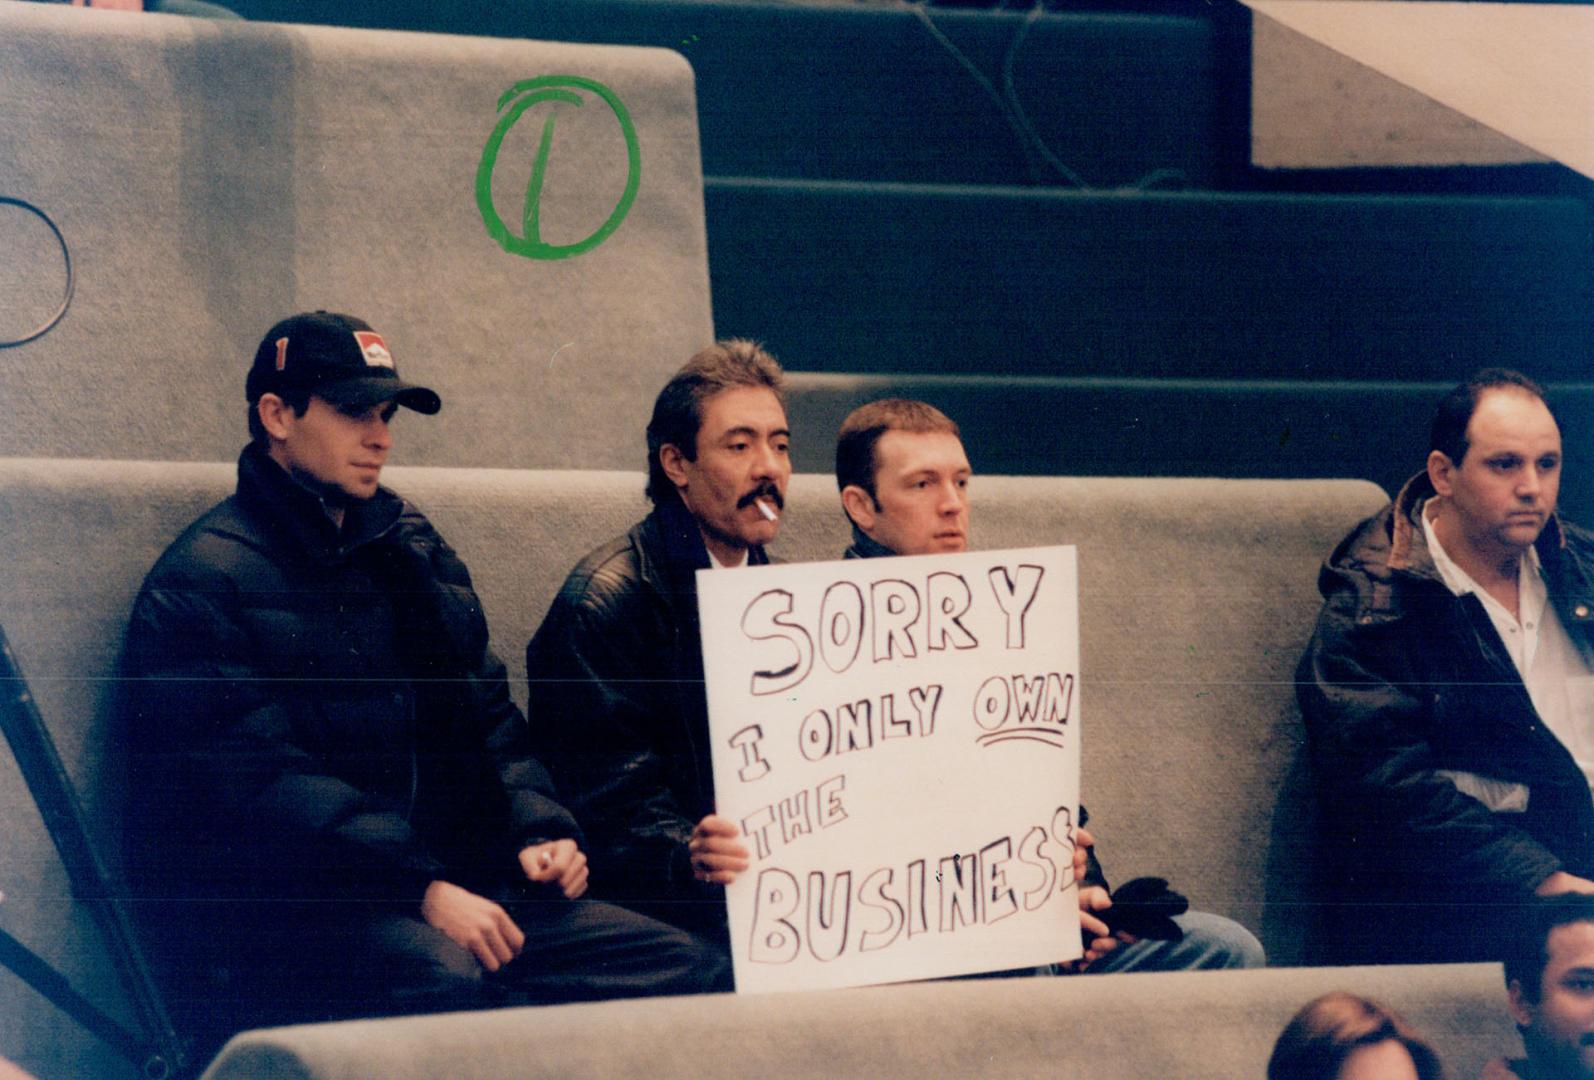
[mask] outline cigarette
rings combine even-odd
[[[777,519],[777,513],[767,504],[763,498],[755,499],[755,504],[763,516],[770,522],[775,522]]]

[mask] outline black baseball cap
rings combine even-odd
[[[279,393],[285,390],[306,390],[336,406],[367,406],[390,400],[428,416],[441,410],[441,399],[433,390],[401,381],[384,339],[364,321],[348,315],[317,311],[295,315],[276,323],[262,339],[246,382],[246,397],[252,404],[266,393]]]

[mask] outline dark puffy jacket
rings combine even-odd
[[[714,899],[719,889],[694,882],[686,846],[695,823],[713,810],[714,798],[694,573],[711,565],[698,526],[687,511],[674,501],[657,509],[625,535],[592,551],[573,569],[526,650],[534,751],[547,763],[587,835],[594,893],[619,902]],[[752,565],[769,562],[761,547],[749,552]]]
[[[126,719],[131,752],[130,870],[153,895],[229,898],[369,898],[419,903],[427,883],[440,877],[476,889],[515,877],[517,852],[526,844],[578,834],[570,815],[552,800],[549,778],[527,750],[524,719],[508,695],[504,668],[488,648],[486,623],[465,566],[420,513],[387,490],[349,508],[340,534],[313,495],[253,446],[240,458],[238,491],[190,526],[153,567],[133,608],[126,648]]]
[[[1489,955],[1512,915],[1501,906],[1523,902],[1556,869],[1594,878],[1594,805],[1587,780],[1563,745],[1541,723],[1518,672],[1478,598],[1453,596],[1434,567],[1419,516],[1432,488],[1420,473],[1389,508],[1358,526],[1332,553],[1319,575],[1325,605],[1296,677],[1322,803],[1322,830],[1333,894],[1327,904],[1347,960],[1458,960]],[[1537,542],[1551,603],[1585,659],[1594,655],[1594,536],[1552,518]],[[1475,777],[1526,788],[1526,809],[1492,808],[1462,788],[1487,794]]]

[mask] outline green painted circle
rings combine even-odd
[[[640,151],[636,131],[626,108],[611,89],[589,78],[567,75],[554,75],[518,82],[502,95],[497,106],[501,112],[511,100],[520,99],[500,117],[484,148],[476,173],[476,200],[489,236],[509,253],[540,260],[556,260],[576,256],[602,243],[617,229],[627,215],[635,199],[641,180]],[[614,210],[594,233],[575,243],[556,245],[541,241],[539,225],[541,188],[551,141],[554,119],[551,115],[545,122],[536,162],[528,186],[523,235],[515,235],[498,215],[491,196],[492,177],[501,143],[522,113],[541,102],[555,100],[580,106],[584,101],[568,87],[592,91],[608,105],[618,121],[627,148],[628,170],[626,186]]]

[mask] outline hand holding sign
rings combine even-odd
[[[1107,889],[1100,886],[1084,886],[1079,891],[1079,919],[1085,947],[1083,955],[1078,959],[1078,970],[1082,970],[1118,948],[1122,942],[1116,937],[1101,916],[1113,905]]]
[[[735,880],[738,874],[747,869],[749,853],[745,845],[740,842],[741,832],[734,823],[717,815],[706,816],[695,826],[688,845],[695,878],[700,881],[728,885]]]

